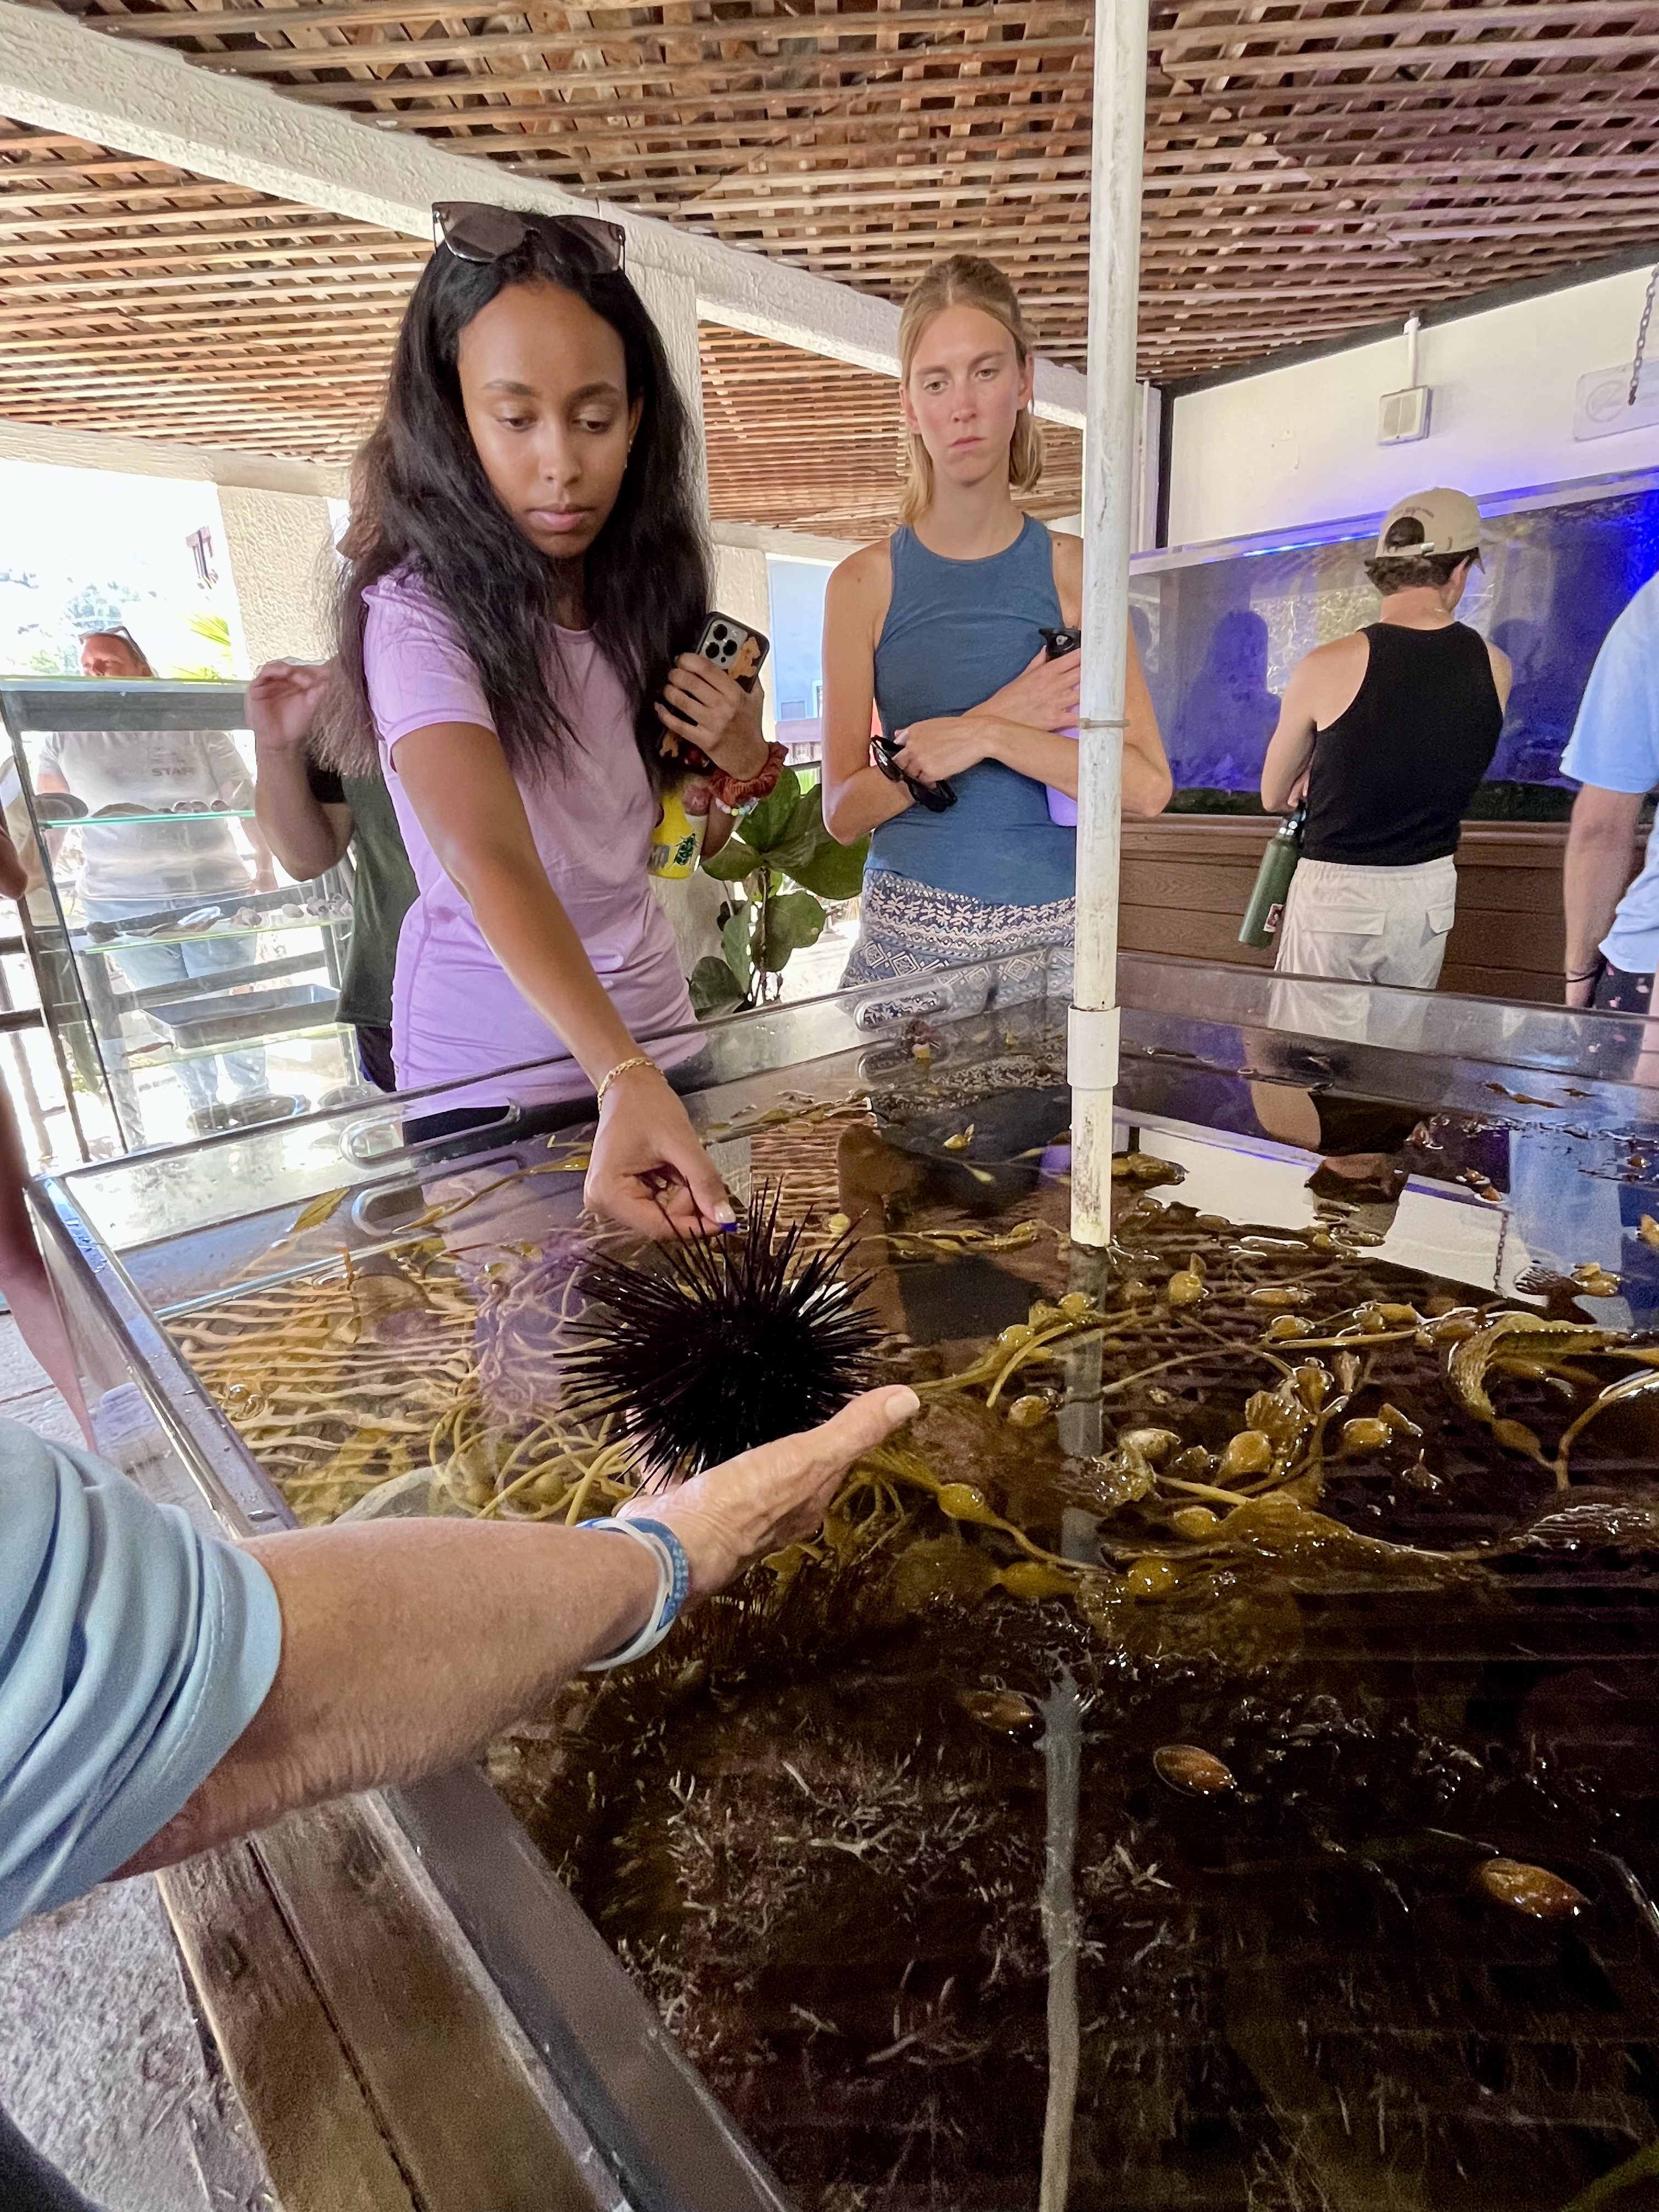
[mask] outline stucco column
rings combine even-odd
[[[628,274],[658,327],[681,395],[690,412],[699,482],[706,509],[706,455],[703,439],[702,369],[698,342],[699,317],[696,284],[690,277],[678,271],[630,261]]]
[[[225,538],[224,553],[235,596],[240,635],[237,657],[242,672],[249,674],[270,658],[321,659],[332,651],[330,601],[336,573],[329,501],[322,497],[221,484],[218,494]]]
[[[772,634],[769,574],[765,553],[752,548],[717,542],[714,548],[714,594],[716,608],[770,637]],[[775,684],[769,660],[763,674],[764,730],[769,741],[775,737]]]

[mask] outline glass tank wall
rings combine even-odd
[[[819,1535],[764,1564],[638,1668],[581,1681],[489,1751],[490,1790],[462,1776],[401,1801],[424,1862],[634,2203],[896,2212],[1071,2206],[1073,2212],[1573,2212],[1643,2197],[1659,2125],[1659,1486],[1655,1485],[1659,1095],[1640,1024],[1135,959],[1122,963],[1125,1043],[1112,1251],[1070,1246],[1064,975],[1036,963],[962,970],[713,1024],[693,1112],[741,1196],[773,1194],[813,1249],[841,1245],[879,1332],[878,1370],[914,1382],[923,1413],[849,1475]],[[586,1127],[520,1121],[410,1154],[388,1105],[75,1172],[45,1187],[42,1216],[94,1393],[136,1382],[125,1449],[140,1477],[239,1528],[414,1510],[580,1520],[634,1480],[620,1431],[561,1389],[593,1237],[579,1215]]]
[[[1131,586],[1132,618],[1179,791],[1253,794],[1290,671],[1310,650],[1376,619],[1377,599],[1362,568],[1376,534],[1324,529],[1138,557]],[[1538,813],[1549,803],[1501,787],[1560,787],[1558,766],[1597,652],[1615,617],[1659,566],[1659,477],[1649,472],[1484,503],[1483,555],[1459,612],[1512,659],[1516,679],[1498,752],[1474,814]]]
[[[334,1020],[352,917],[349,867],[300,885],[283,875],[259,837],[252,811],[252,754],[240,684],[38,681],[0,684],[0,707],[12,755],[0,796],[13,836],[40,880],[21,907],[55,1067],[30,1069],[47,1106],[30,1116],[42,1157],[95,1157],[286,1117],[361,1087],[349,1036]]]

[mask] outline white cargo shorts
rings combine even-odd
[[[1279,972],[1431,991],[1438,980],[1455,909],[1457,880],[1455,860],[1449,856],[1413,866],[1394,868],[1304,860],[1292,878],[1279,935],[1276,968]]]

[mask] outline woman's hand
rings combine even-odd
[[[667,729],[701,749],[717,766],[740,781],[759,775],[768,761],[768,749],[763,726],[763,691],[759,683],[748,691],[729,673],[697,653],[681,653],[672,669],[665,685],[666,701],[656,702],[656,714]]]
[[[971,713],[1018,723],[1050,733],[1075,732],[1079,715],[1081,651],[1077,649],[1050,660],[1041,651],[1022,672]]]
[[[662,1521],[681,1539],[691,1569],[691,1599],[699,1600],[723,1586],[752,1561],[775,1551],[817,1527],[848,1468],[920,1409],[916,1395],[906,1386],[890,1386],[864,1393],[823,1425],[747,1452],[670,1490],[635,1498],[618,1509],[617,1517],[641,1516]]]
[[[262,752],[286,752],[302,746],[320,706],[329,678],[328,665],[277,659],[264,664],[249,684],[246,696],[249,726],[254,734],[257,750]]]
[[[933,718],[911,724],[903,732],[903,741],[893,756],[896,764],[905,774],[931,785],[944,781],[991,756],[999,737],[995,726],[980,719],[975,715]]]
[[[647,1061],[615,1078],[605,1092],[583,1194],[590,1209],[637,1233],[653,1237],[707,1234],[734,1225],[737,1217],[732,1200],[691,1126],[686,1109],[659,1070]]]

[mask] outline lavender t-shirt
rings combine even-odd
[[[365,670],[386,776],[419,890],[401,926],[393,989],[393,1054],[400,1089],[462,1080],[532,1060],[570,1061],[567,1046],[517,989],[486,943],[466,902],[440,866],[396,773],[397,744],[412,731],[446,722],[495,727],[474,666],[450,617],[419,580],[399,571],[366,590]],[[589,633],[560,630],[561,678],[578,739],[563,764],[519,787],[538,854],[551,884],[618,1013],[637,1041],[659,1038],[696,1024],[671,925],[647,887],[647,855],[657,811],[622,682]],[[502,1094],[526,1104],[580,1093],[586,1082],[573,1066],[515,1078]],[[687,1057],[698,1047],[696,1036],[657,1055],[666,1063]]]

